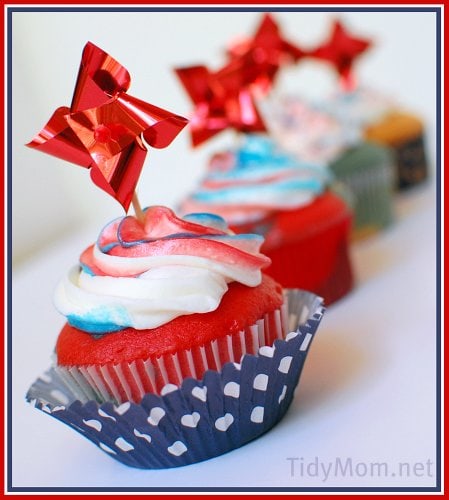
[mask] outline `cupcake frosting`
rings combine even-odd
[[[360,127],[354,123],[342,121],[335,116],[318,108],[318,107],[295,96],[284,96],[266,104],[264,116],[269,124],[270,132],[280,146],[287,151],[311,162],[322,162],[327,163],[331,162],[348,148],[360,141],[361,135]]]
[[[359,87],[354,90],[349,92],[338,92],[322,104],[324,109],[347,126],[363,127],[381,120],[398,107],[394,100],[381,93],[366,87]]]
[[[85,250],[81,256],[79,265],[72,268],[56,289],[55,304],[58,310],[67,317],[69,324],[90,333],[101,334],[130,327],[140,330],[155,328],[181,315],[210,312],[218,307],[229,282],[235,281],[251,287],[259,285],[262,279],[261,271],[271,260],[258,252],[264,239],[258,235],[246,234],[236,235],[230,232],[224,220],[218,216],[204,213],[192,214],[179,218],[168,208],[155,206],[144,210],[144,221],[140,222],[134,217],[128,216],[114,220],[103,229],[96,243]]]
[[[302,161],[292,155],[280,150],[272,140],[267,137],[258,135],[248,135],[242,145],[234,150],[214,155],[211,159],[208,172],[197,189],[184,203],[182,207],[183,211],[207,211],[220,214],[231,224],[236,224],[257,220],[278,209],[294,209],[307,204],[324,191],[329,179],[329,172],[324,164],[308,161]]]

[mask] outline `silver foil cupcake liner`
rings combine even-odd
[[[266,314],[254,324],[240,331],[187,350],[181,350],[176,353],[162,355],[156,359],[138,360],[131,363],[124,362],[115,364],[93,365],[74,367],[55,366],[55,370],[71,391],[82,403],[91,400],[102,402],[109,401],[120,404],[127,401],[140,402],[146,393],[163,394],[174,386],[180,386],[185,378],[201,379],[208,370],[220,371],[227,362],[239,362],[243,354],[256,354],[261,346],[272,345],[275,339],[284,337],[288,326],[286,307],[285,303],[281,308]]]
[[[288,310],[289,332],[284,339],[276,339],[272,345],[260,347],[256,355],[245,354],[239,363],[231,362],[224,364],[219,371],[209,369],[201,380],[186,378],[179,388],[170,383],[160,394],[146,394],[139,403],[126,402],[118,405],[111,402],[99,403],[95,400],[81,402],[53,367],[36,380],[27,393],[26,399],[37,408],[70,426],[90,440],[111,457],[131,467],[150,469],[178,467],[209,459],[239,447],[260,436],[272,427],[283,417],[291,403],[307,354],[324,312],[322,299],[311,293],[298,290],[287,290],[286,297]]]

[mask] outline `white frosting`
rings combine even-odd
[[[55,305],[60,312],[68,317],[77,316],[87,323],[91,322],[93,331],[101,318],[108,324],[112,324],[123,328],[131,326],[136,329],[146,329],[158,327],[181,315],[196,313],[206,313],[216,309],[228,287],[228,279],[225,275],[204,268],[176,265],[151,268],[138,278],[101,276],[92,276],[76,267],[72,268],[67,277],[60,282],[55,293]]]
[[[331,114],[348,126],[349,123],[353,126],[365,127],[381,120],[393,110],[398,107],[394,100],[383,94],[372,89],[364,87],[360,87],[350,92],[339,92],[323,103],[323,107]]]
[[[202,227],[198,223],[208,216],[199,213],[193,224],[176,218],[171,211],[156,206],[151,221],[152,236],[165,229],[166,233],[155,239],[148,235],[146,241],[138,234],[135,242],[118,243],[123,235],[115,239],[113,230],[106,228],[104,246],[97,244],[87,250],[81,257],[82,266],[74,266],[57,287],[54,299],[56,308],[67,317],[70,324],[90,333],[99,334],[131,327],[139,330],[155,328],[185,314],[206,313],[217,309],[223,296],[228,289],[228,283],[235,281],[251,287],[258,286],[262,280],[261,268],[268,264],[270,260],[258,253],[263,238],[253,235],[234,235],[211,227],[208,234],[190,234],[186,232],[190,227],[194,231]],[[125,236],[134,236],[133,229],[124,229],[118,224],[117,234],[121,229]]]
[[[327,163],[332,162],[347,149],[361,140],[361,130],[359,124],[348,121],[344,122],[314,105],[296,96],[284,96],[268,102],[264,108],[264,115],[269,126],[270,132],[278,144],[285,150],[295,155],[305,161]]]

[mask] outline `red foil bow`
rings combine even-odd
[[[169,145],[188,122],[185,118],[176,115],[126,94],[130,84],[130,75],[124,67],[101,49],[88,41],[84,49],[71,106],[58,108],[43,129],[27,146],[90,169],[92,179],[95,184],[112,196],[128,211],[144,162],[147,151],[143,139],[152,147],[163,148]]]
[[[278,71],[283,64],[291,62],[296,62],[303,57],[307,55],[303,50],[289,42],[282,37],[280,28],[272,16],[267,13],[263,17],[261,22],[253,38],[231,46],[228,50],[231,60],[240,65],[243,73],[246,84],[252,84],[265,95],[271,88]]]
[[[195,106],[193,114],[190,120],[190,128],[193,147],[196,146],[228,128],[232,128],[240,132],[265,132],[266,128],[255,105],[254,100],[249,88],[245,86],[242,73],[231,63],[215,73],[210,72],[206,66],[197,66],[175,69],[176,73]]]
[[[372,45],[371,41],[367,39],[357,38],[350,35],[339,20],[335,20],[333,25],[331,34],[327,42],[312,51],[310,56],[325,60],[334,65],[340,76],[343,88],[348,91],[354,89],[355,85],[355,81],[352,72],[352,68],[354,61]]]

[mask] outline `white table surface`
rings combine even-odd
[[[352,247],[358,283],[353,293],[328,309],[313,345],[291,408],[280,424],[263,437],[239,449],[218,458],[179,469],[146,471],[129,468],[115,461],[71,429],[26,403],[24,397],[29,386],[50,364],[50,358],[56,338],[64,320],[52,307],[52,294],[57,281],[78,257],[81,250],[96,237],[97,227],[75,234],[13,272],[12,294],[12,453],[11,468],[12,486],[16,488],[105,488],[269,487],[282,488],[320,487],[430,487],[435,485],[436,425],[436,219],[435,185],[431,183],[396,197],[398,219],[395,225],[383,233]],[[315,474],[313,463],[328,464],[351,459],[354,467],[360,464],[351,477],[332,474],[326,479],[323,473]],[[388,463],[389,477],[372,477],[368,470],[373,462]],[[399,463],[410,463],[411,476],[405,477],[407,466],[402,467],[402,478],[397,469]]]

